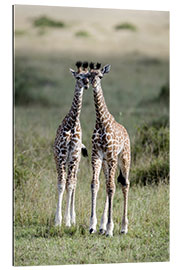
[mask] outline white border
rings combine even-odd
[[[1,111],[0,115],[1,133],[0,147],[1,151],[1,189],[0,187],[1,195],[1,218],[0,222],[1,226],[0,230],[1,234],[1,256],[0,265],[5,269],[12,269],[12,181],[12,91],[12,38],[11,34],[12,24],[12,5],[16,4],[29,5],[65,6],[82,7],[107,8],[132,9],[139,10],[153,10],[170,11],[171,25],[171,44],[170,48],[171,62],[171,115],[170,119],[171,127],[171,211],[171,258],[171,263],[140,263],[104,265],[93,265],[94,268],[109,268],[118,269],[120,268],[127,269],[131,268],[136,269],[158,269],[162,267],[165,269],[179,269],[179,243],[180,239],[179,208],[180,187],[179,166],[179,140],[180,136],[179,131],[179,118],[180,114],[179,109],[180,100],[179,95],[180,89],[179,76],[180,70],[179,65],[180,55],[179,28],[180,24],[179,20],[180,16],[178,5],[178,1],[171,0],[167,1],[153,0],[149,1],[125,0],[121,1],[113,0],[109,1],[95,0],[48,0],[14,1],[10,0],[5,3],[1,4],[1,14],[0,18],[1,36],[1,47],[0,51],[1,67],[1,92],[0,105]],[[70,269],[91,269],[92,265],[72,265],[74,266],[57,266],[35,267],[38,269]],[[26,267],[26,269],[34,269],[34,267]]]

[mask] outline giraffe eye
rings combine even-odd
[[[101,79],[104,77],[101,75],[97,76]]]
[[[76,77],[78,81],[80,78],[78,75],[77,77]]]

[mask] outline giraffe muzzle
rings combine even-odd
[[[87,90],[89,87],[89,85],[85,85],[87,86],[83,87]]]
[[[87,90],[89,87],[89,80],[90,79],[86,78],[84,80],[83,78],[84,88]]]

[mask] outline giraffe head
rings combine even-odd
[[[90,63],[89,68],[90,66],[90,81],[94,89],[95,88],[100,84],[102,77],[103,79],[104,74],[108,73],[110,71],[110,67],[112,67],[108,64],[106,65],[102,68],[101,69],[101,64],[99,63],[96,64],[96,67],[94,63]]]
[[[77,71],[74,71],[74,70],[70,68],[70,70],[72,74],[76,80],[76,82],[80,90],[81,89],[83,88],[88,89],[89,87],[89,75],[88,66],[88,62],[83,62],[79,61],[76,63]]]

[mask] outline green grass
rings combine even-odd
[[[90,203],[91,199],[90,186],[92,171],[90,162],[91,150],[91,137],[94,125],[95,115],[91,88],[84,92],[81,120],[83,135],[83,143],[87,146],[89,153],[89,158],[81,158],[76,195],[76,201],[77,225],[70,229],[65,228],[64,223],[60,230],[54,227],[54,219],[57,201],[57,177],[52,148],[57,128],[71,106],[74,88],[74,80],[69,71],[77,60],[93,60],[94,56],[78,55],[57,56],[53,54],[49,55],[34,55],[26,56],[16,54],[15,64],[16,68],[15,89],[15,112],[14,177],[14,222],[15,226],[14,251],[15,255],[14,260],[14,265],[41,265],[128,262],[169,261],[169,185],[164,183],[141,186],[136,184],[135,176],[144,168],[149,173],[148,165],[161,163],[161,156],[162,150],[168,154],[167,145],[160,142],[166,142],[168,135],[167,127],[169,108],[166,102],[154,102],[153,100],[161,96],[162,87],[166,84],[169,71],[167,62],[160,60],[144,67],[143,56],[136,55],[119,60],[111,57],[95,60],[112,65],[111,72],[104,77],[102,82],[105,99],[110,111],[114,116],[116,120],[126,127],[130,135],[133,155],[130,179],[131,183],[128,212],[129,222],[129,233],[125,236],[120,235],[123,197],[120,187],[116,182],[116,192],[114,200],[114,238],[107,238],[96,234],[92,236],[88,233],[90,214]],[[105,178],[101,175],[100,189],[98,194],[97,207],[98,224],[99,224],[105,199]],[[151,121],[153,129],[139,134],[137,128]],[[148,137],[152,141],[149,145],[146,140],[144,147],[142,143],[143,136]],[[148,154],[151,145],[153,145],[151,160]],[[142,151],[147,156],[146,160],[141,158]],[[165,138],[161,141],[162,130]],[[65,209],[65,199],[63,205],[63,214]],[[158,122],[161,117],[166,120]],[[139,146],[135,145],[137,139]]]
[[[93,235],[89,235],[88,231],[89,221],[89,208],[81,207],[79,200],[83,200],[87,201],[87,195],[83,193],[81,199],[77,197],[76,205],[77,213],[82,213],[77,218],[77,226],[67,229],[64,225],[58,229],[49,224],[45,225],[17,226],[15,229],[16,240],[15,245],[15,265],[37,265],[60,264],[80,264],[136,262],[169,261],[169,255],[169,188],[165,185],[151,186],[131,188],[129,200],[129,231],[127,235],[120,235],[120,225],[122,214],[122,194],[120,188],[117,189],[114,201],[114,218],[115,226],[113,238],[107,238],[98,234]],[[100,191],[98,202],[98,222],[100,222],[100,217],[102,210],[102,202],[101,197],[102,191]]]

